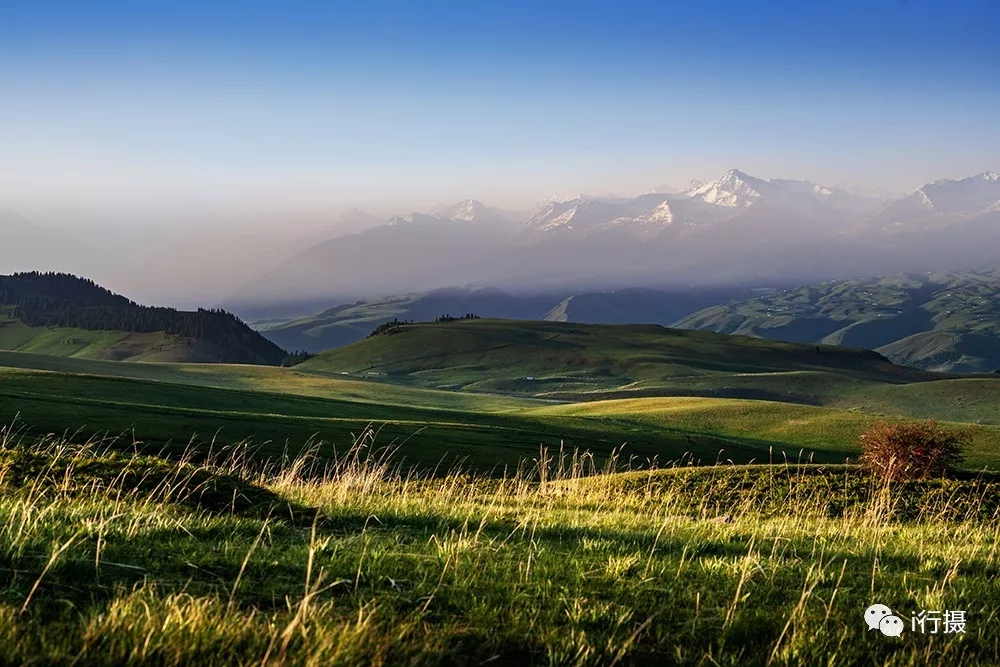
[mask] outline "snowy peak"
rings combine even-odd
[[[707,184],[694,183],[685,191],[678,193],[653,193],[637,197],[616,199],[581,197],[570,200],[551,200],[525,222],[521,229],[530,232],[552,232],[584,234],[608,231],[624,232],[636,237],[649,237],[671,229],[680,234],[688,234],[726,223],[739,217],[746,210],[759,204],[809,220],[860,220],[860,209],[869,214],[873,205],[845,192],[806,181],[788,180],[764,180],[732,168],[721,177]]]
[[[919,201],[923,207],[938,213],[966,213],[980,211],[1000,200],[1000,175],[993,172],[985,172],[978,175],[960,179],[945,179],[932,182],[918,188],[908,197]]]
[[[436,224],[447,221],[439,215],[434,215],[417,212],[413,212],[404,216],[393,216],[385,225],[390,226],[419,225]]]
[[[1000,202],[1000,174],[989,171],[977,175],[959,179],[943,179],[934,181],[921,186],[905,196],[890,203],[870,220],[869,225],[885,228],[904,226],[908,224],[937,224],[951,220],[963,219],[994,211]]]
[[[640,235],[652,233],[672,223],[673,215],[666,203],[668,195],[650,194],[634,198],[607,199],[599,198],[577,198],[566,201],[550,201],[537,211],[523,223],[522,230],[531,233],[572,232],[586,234],[601,231],[632,231],[641,227]]]
[[[510,226],[514,221],[513,214],[488,206],[482,202],[474,199],[467,199],[459,202],[443,210],[439,214],[441,218],[455,222],[466,223],[473,223],[477,225],[492,226]]]
[[[764,196],[768,189],[769,184],[765,181],[750,176],[736,169],[731,169],[718,179],[688,192],[689,196],[713,205],[734,208],[746,208],[754,203]]]
[[[444,217],[454,220],[471,222],[482,218],[492,212],[491,209],[481,202],[473,199],[469,199],[457,203],[447,209],[444,213]]]

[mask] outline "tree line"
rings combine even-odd
[[[68,327],[89,330],[137,333],[163,332],[172,336],[200,339],[221,348],[227,362],[279,364],[288,356],[286,352],[253,330],[238,317],[221,309],[199,309],[195,311],[179,311],[173,308],[141,306],[96,284],[92,281],[67,274],[33,272],[0,277],[0,305],[11,307],[15,318],[31,327]]]
[[[394,318],[379,325],[369,333],[368,338],[391,333],[397,330],[404,325],[409,324],[413,324],[413,320],[401,320]],[[446,314],[440,316],[433,321],[436,323],[443,323],[467,320],[480,319],[480,316],[470,312],[457,317]]]

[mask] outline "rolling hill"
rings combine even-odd
[[[614,392],[692,393],[696,395],[719,395],[720,389],[733,390],[742,397],[787,399],[789,385],[782,376],[791,373],[816,375],[805,384],[816,386],[841,380],[901,383],[938,378],[932,374],[896,366],[877,353],[860,350],[767,341],[756,338],[665,328],[654,325],[588,325],[557,322],[520,322],[482,319],[425,324],[405,324],[356,344],[323,353],[296,367],[303,370],[357,375],[429,387],[559,397]],[[751,379],[750,384],[741,390],[741,380]]]
[[[1000,290],[1000,269],[977,271],[943,272],[830,282],[799,288],[782,290],[741,302],[710,307],[681,319],[676,326],[722,333],[756,336],[769,339],[859,347],[878,351],[894,362],[927,370],[961,372],[992,372],[1000,367],[1000,304],[996,297]]]
[[[538,455],[540,446],[590,451],[600,459],[625,444],[629,455],[671,462],[688,456],[696,462],[790,460],[837,462],[857,455],[857,435],[880,419],[932,418],[975,426],[967,465],[996,467],[1000,449],[1000,417],[996,408],[1000,379],[957,377],[898,367],[871,351],[788,343],[655,326],[591,325],[478,319],[402,325],[355,344],[322,354],[292,368],[224,364],[134,363],[0,351],[0,423],[18,422],[47,433],[71,432],[84,439],[93,435],[129,433],[157,452],[178,453],[191,447],[223,447],[251,439],[263,459],[281,458],[312,442],[322,442],[322,456],[349,445],[359,433],[375,430],[382,445],[393,445],[407,462],[435,465],[443,460],[491,472]]]
[[[286,352],[254,331],[233,315],[220,310],[179,311],[174,309],[142,306],[100,287],[91,281],[66,274],[34,272],[0,277],[0,349],[40,353],[49,355],[111,360],[220,362],[277,365],[287,357]]]
[[[553,304],[558,302],[558,296],[516,296],[497,289],[478,289],[448,288],[422,293],[406,294],[339,305],[315,314],[288,319],[280,317],[251,323],[261,334],[285,349],[301,349],[311,352],[318,352],[360,341],[379,325],[393,319],[420,321],[430,321],[444,314],[472,312],[505,319],[540,319]]]
[[[442,315],[474,313],[484,317],[502,319],[566,321],[595,324],[669,324],[686,315],[706,307],[750,295],[749,289],[660,290],[636,288],[594,292],[539,294],[514,294],[493,288],[446,288],[427,292],[406,294],[339,305],[317,313],[291,318],[276,317],[254,321],[250,324],[267,338],[283,348],[318,352],[363,340],[376,326],[393,319],[408,321],[431,321]]]

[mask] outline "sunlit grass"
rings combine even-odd
[[[55,437],[36,441],[8,428],[0,437],[0,664],[509,664],[514,665],[711,664],[996,664],[1000,556],[995,487],[986,479],[886,486],[849,467],[787,466],[688,468],[613,473],[622,466],[612,461],[598,470],[589,456],[544,453],[503,477],[489,479],[451,469],[428,475],[405,469],[366,432],[353,449],[330,461],[304,456],[280,463],[258,463],[247,449],[232,448],[208,461],[161,460],[127,453],[121,441],[70,445]],[[883,637],[866,631],[861,613],[875,599],[905,614],[922,609],[964,609],[970,621],[965,635]]]

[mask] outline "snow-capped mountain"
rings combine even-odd
[[[516,215],[507,212],[487,205],[480,201],[472,199],[468,199],[457,203],[445,209],[442,213],[443,217],[452,220],[487,225],[509,225],[516,221]]]
[[[774,189],[768,182],[750,176],[738,170],[730,169],[721,178],[684,193],[693,198],[698,199],[712,205],[731,208],[745,208],[751,206]]]
[[[805,181],[779,179],[763,180],[734,169],[726,172],[722,177],[706,184],[693,182],[686,191],[675,193],[654,193],[632,198],[601,199],[581,197],[565,201],[551,200],[524,223],[521,230],[531,233],[562,233],[591,234],[609,231],[623,232],[644,238],[666,232],[688,234],[743,217],[743,213],[757,207],[762,207],[784,219],[798,215],[804,224],[822,219],[827,228],[829,220],[842,220],[846,224],[861,214],[874,210],[878,203],[832,188]]]
[[[452,223],[473,224],[477,226],[497,226],[510,225],[517,218],[506,212],[488,206],[477,200],[465,200],[431,213],[413,212],[404,216],[394,216],[385,224],[389,226],[410,225],[438,225]]]
[[[738,170],[729,170],[722,178],[688,192],[690,196],[718,206],[737,208],[748,208],[756,204],[765,204],[770,207],[795,210],[805,213],[821,214],[834,212],[824,210],[825,206],[843,213],[855,214],[873,211],[878,206],[878,200],[855,195],[843,190],[803,180],[783,179],[772,179],[766,180],[754,177]]]
[[[528,233],[570,233],[585,234],[622,228],[632,221],[643,219],[647,221],[654,215],[661,224],[668,225],[672,222],[672,215],[668,209],[659,208],[667,201],[668,195],[651,194],[633,198],[608,199],[580,197],[566,201],[550,201],[528,218],[521,226],[521,231]]]
[[[763,284],[898,272],[969,268],[1000,260],[1000,175],[990,172],[959,180],[934,181],[886,204],[863,188],[848,189],[792,179],[763,179],[732,169],[715,180],[673,193],[651,193],[633,197],[591,197],[555,198],[518,217],[469,199],[431,213],[413,213],[357,234],[332,238],[297,255],[242,292],[263,299],[265,294],[364,295],[465,284],[537,289],[541,285],[601,286],[667,284],[674,280],[687,284]]]
[[[458,220],[470,222],[480,220],[485,216],[492,215],[493,211],[479,200],[469,199],[456,203],[445,210],[444,217],[454,220]]]
[[[869,227],[888,229],[923,224],[943,224],[981,215],[995,208],[1000,202],[1000,174],[993,172],[985,172],[974,176],[958,179],[943,179],[934,181],[919,187],[904,197],[892,202],[871,218]]]

